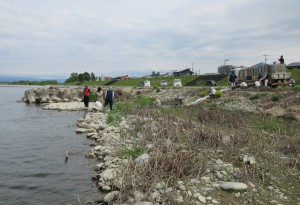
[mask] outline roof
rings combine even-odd
[[[186,69],[179,71],[175,71],[174,73],[187,72],[189,72],[194,73],[194,72],[190,70],[190,68],[189,68],[187,69]]]
[[[285,67],[300,67],[300,62],[294,62],[289,64]]]

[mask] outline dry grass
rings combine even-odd
[[[133,163],[125,169],[123,173],[124,185],[121,189],[122,192],[132,196],[135,190],[141,190],[145,193],[143,198],[149,200],[150,195],[158,182],[164,182],[166,187],[175,187],[178,181],[187,181],[194,178],[198,179],[205,174],[206,170],[211,166],[214,160],[219,159],[232,164],[242,170],[231,180],[236,180],[247,183],[250,181],[263,190],[266,185],[270,182],[276,183],[278,187],[284,187],[284,182],[291,177],[299,175],[300,138],[294,134],[300,132],[300,127],[298,122],[293,122],[277,121],[284,124],[284,128],[293,132],[282,131],[283,127],[277,130],[278,124],[269,124],[270,118],[260,113],[252,113],[230,110],[225,110],[220,107],[211,107],[196,105],[196,106],[175,108],[175,110],[159,110],[148,108],[133,111],[133,115],[138,116],[136,121],[132,125],[133,129],[129,130],[127,134],[134,137],[139,137],[139,144],[146,149],[150,143],[153,147],[149,152],[151,156],[149,162],[136,167]],[[239,159],[242,154],[248,154],[255,157],[257,164],[251,166],[243,163]],[[178,204],[174,199],[174,193],[170,192],[169,194],[165,194],[163,199],[159,200],[161,204]],[[265,191],[261,191],[261,201],[268,201],[269,196]],[[223,136],[230,136],[230,143],[223,143]],[[280,102],[283,107],[288,106],[288,102]],[[270,102],[266,107],[272,107],[275,102]],[[297,188],[288,190],[292,193],[297,192]],[[293,104],[298,102],[297,99],[289,101]],[[188,196],[184,196],[185,201],[189,202]],[[260,101],[267,103],[263,97]]]

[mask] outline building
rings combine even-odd
[[[230,65],[221,65],[223,66],[219,66],[218,69],[218,73],[221,74],[229,74],[230,73],[232,69],[236,68],[236,66]]]
[[[186,69],[179,71],[174,71],[173,74],[175,76],[191,76],[195,73],[194,72],[190,70],[190,68],[189,68],[187,69]]]
[[[292,69],[295,68],[300,69],[300,62],[293,62],[295,63],[291,63],[286,66],[288,69]]]

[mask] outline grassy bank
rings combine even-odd
[[[196,190],[215,199],[221,204],[295,204],[299,203],[300,163],[300,129],[299,122],[287,115],[282,117],[273,116],[260,111],[250,111],[246,108],[255,106],[259,110],[280,109],[285,109],[287,104],[289,108],[298,105],[299,96],[292,93],[283,93],[277,100],[273,100],[276,93],[271,90],[256,90],[249,92],[232,92],[222,95],[222,98],[209,100],[204,103],[192,106],[167,107],[156,107],[153,103],[153,99],[150,92],[142,94],[131,101],[118,101],[114,111],[108,113],[108,123],[118,125],[123,115],[131,117],[130,129],[121,131],[121,136],[124,140],[135,139],[135,144],[131,147],[125,147],[119,151],[119,156],[132,160],[143,153],[148,153],[152,157],[142,166],[135,166],[134,163],[129,163],[122,172],[123,185],[120,190],[124,198],[128,196],[134,196],[137,190],[142,190],[143,194],[141,199],[162,204],[183,204],[173,197],[181,194],[184,204],[194,204],[191,195],[185,193]],[[213,189],[209,191],[201,191],[209,185],[201,183],[202,177],[209,178],[212,184],[216,184],[226,181],[242,182],[248,185],[248,189],[241,193]],[[170,190],[169,194],[165,194],[163,198],[153,200],[153,191],[158,184],[163,184],[166,190]],[[216,161],[222,161],[234,170],[216,168]],[[256,159],[254,165],[243,161],[244,156],[251,156]],[[181,190],[177,187],[179,182],[185,186],[186,190]],[[200,181],[198,183],[191,185],[192,180]],[[191,96],[197,98],[200,93],[194,93],[198,96]]]

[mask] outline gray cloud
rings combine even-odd
[[[253,0],[238,1],[234,0],[223,1],[215,0],[209,2],[202,0],[192,0],[182,1],[178,0],[150,1],[130,0],[126,1],[116,0],[107,1],[101,0],[91,0],[87,2],[76,0],[68,0],[64,1],[52,0],[37,1],[27,0],[2,0],[0,4],[0,74],[29,74],[52,75],[62,74],[67,75],[73,72],[93,72],[97,75],[104,74],[123,74],[155,70],[162,72],[175,69],[190,67],[193,61],[195,69],[200,69],[201,73],[210,72],[216,72],[219,65],[223,64],[224,58],[229,59],[229,64],[250,66],[264,60],[263,54],[269,54],[269,62],[276,60],[279,55],[283,54],[287,60],[300,61],[299,53],[300,17],[298,10],[300,4],[297,0],[277,1],[267,0],[263,1]]]

